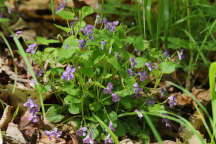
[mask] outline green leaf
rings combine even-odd
[[[110,118],[112,122],[115,122],[118,118],[118,116],[116,112],[112,111],[113,112],[109,113]]]
[[[81,103],[81,102],[80,98],[75,97],[71,95],[69,95],[64,98],[64,102],[67,104],[71,104],[71,103],[75,104],[73,103],[77,104],[75,103]]]
[[[96,112],[100,110],[101,110],[102,106],[101,104],[97,102],[92,102],[94,103],[89,104],[89,109]]]
[[[46,114],[46,117],[50,122],[55,123],[59,122],[64,119],[64,115],[60,114],[62,111],[62,107],[58,106],[51,106],[48,110]]]
[[[63,91],[68,93],[69,94],[73,96],[78,96],[80,93],[80,89],[75,89],[71,88],[71,85],[67,86],[62,88]]]
[[[121,137],[126,135],[126,131],[125,126],[122,124],[123,123],[118,121],[116,131],[115,129],[115,134],[119,137]]]
[[[56,27],[68,33],[69,33],[73,30],[71,28],[65,27],[60,25],[54,24]]]
[[[70,36],[66,39],[65,40],[63,44],[62,48],[58,49],[58,52],[59,58],[68,58],[72,56],[75,52],[77,49],[78,51],[78,43],[75,37],[73,36],[74,35]],[[69,47],[69,48],[66,47],[70,46]]]
[[[138,38],[137,36],[133,42],[134,47],[138,50],[146,50],[144,49],[149,48],[149,44],[146,40],[145,42],[142,36],[138,36]]]
[[[83,6],[81,10],[80,12],[79,10],[79,14],[82,18],[82,19],[89,15],[90,15],[94,13],[94,9],[92,7],[84,6]]]
[[[156,105],[150,106],[148,108],[149,112],[156,112],[165,110],[164,106],[160,104],[154,104]]]
[[[146,62],[147,62],[146,58],[142,57],[137,57],[136,56],[135,61],[137,65],[134,66],[137,68],[143,68],[144,67]]]
[[[96,81],[92,81],[91,84],[101,88],[105,88],[100,82]]]
[[[160,63],[159,67],[162,73],[167,74],[169,74],[175,71],[176,64],[175,64],[172,62],[164,62]]]
[[[43,37],[39,37],[39,35],[36,39],[38,45],[49,45],[51,43],[59,43],[59,40],[51,39],[49,39],[49,40]]]
[[[109,62],[116,70],[120,71],[121,69],[121,68],[116,57],[114,56],[110,58],[107,57],[108,64]]]
[[[5,18],[0,18],[0,23],[4,24],[8,24],[9,23],[9,19]]]
[[[61,17],[66,20],[73,20],[75,16],[76,15],[72,12],[67,11],[63,10],[62,10],[57,13],[60,17]]]
[[[80,104],[70,104],[69,107],[69,109],[68,109],[71,114],[79,114],[80,112]]]

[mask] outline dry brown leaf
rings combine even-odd
[[[26,126],[30,124],[32,122],[28,119],[33,116],[31,115],[33,114],[28,113],[30,112],[28,111],[27,110],[21,118],[19,125],[20,130],[24,130],[26,127]]]
[[[192,94],[201,102],[208,102],[210,99],[210,90],[198,89],[196,89],[195,86],[192,90]],[[193,101],[191,97],[188,95],[184,93],[184,94],[179,93],[175,93],[177,97],[176,102],[177,100],[178,105],[181,105],[192,104]]]
[[[162,144],[178,144],[176,142],[168,140],[165,140],[165,142],[164,140]],[[150,143],[153,144],[160,144],[157,142],[155,143]]]
[[[13,107],[8,105],[7,105],[5,109],[4,110],[3,115],[0,121],[0,129],[5,130],[6,130],[7,127],[9,122],[11,121],[12,117],[12,111]]]
[[[16,143],[22,144],[26,144],[26,140],[24,139],[23,135],[18,128],[18,126],[17,125],[13,123],[9,123],[8,127],[6,131],[6,136],[10,137],[16,141],[18,142]]]
[[[85,2],[87,5],[95,9],[99,9],[99,7],[98,0],[79,0]]]

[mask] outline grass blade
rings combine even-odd
[[[22,57],[27,67],[31,74],[33,79],[38,87],[40,87],[40,84],[39,84],[35,75],[32,67],[31,64],[30,64],[26,54],[21,44],[14,33],[12,33],[14,41],[15,41],[15,43],[17,46],[19,53]],[[40,99],[41,106],[42,108],[42,112],[45,120],[45,118],[46,118],[44,105],[43,101],[43,97],[41,91],[38,91]]]

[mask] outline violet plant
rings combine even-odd
[[[149,98],[146,95],[151,87],[147,86],[153,81],[157,81],[154,87],[160,90],[157,84],[160,80],[163,74],[171,73],[174,65],[170,58],[165,57],[164,52],[159,50],[159,53],[153,55],[155,49],[150,49],[149,45],[144,40],[134,36],[128,36],[127,30],[127,26],[117,21],[111,21],[105,18],[97,17],[94,25],[87,24],[83,19],[87,16],[93,14],[94,10],[88,7],[84,7],[75,13],[64,9],[64,2],[60,10],[57,14],[68,21],[69,26],[65,27],[55,24],[56,27],[59,28],[67,33],[67,37],[64,37],[62,46],[58,48],[47,47],[42,51],[34,49],[36,45],[39,46],[42,44],[51,42],[48,40],[38,41],[32,45],[26,50],[34,61],[42,68],[47,63],[49,68],[45,71],[43,69],[43,76],[38,78],[42,81],[42,77],[46,77],[47,81],[44,83],[44,87],[50,87],[46,91],[52,90],[62,104],[57,105],[53,105],[49,107],[46,114],[47,119],[55,123],[62,121],[68,116],[77,116],[76,120],[79,124],[79,128],[77,128],[76,135],[80,137],[84,143],[94,143],[103,139],[105,143],[119,143],[117,137],[121,137],[127,134],[140,138],[143,142],[147,141],[146,135],[150,130],[146,129],[145,122],[141,123],[143,115],[140,111],[158,108],[162,109],[169,108],[169,104],[176,105],[174,99],[170,100],[165,106],[156,99]],[[127,112],[136,112],[139,117],[128,116],[127,119],[121,118],[118,116]],[[92,116],[93,114],[100,118],[104,124],[107,124],[110,131],[105,130],[103,126],[97,124],[102,122]],[[135,55],[128,51],[128,47],[132,45],[140,53]],[[48,136],[55,135],[51,132],[46,132]],[[166,103],[166,95],[164,99]],[[154,64],[159,62],[159,65]],[[170,63],[172,64],[170,69]]]

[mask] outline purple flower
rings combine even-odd
[[[144,81],[144,79],[148,79],[148,75],[147,77],[145,70],[144,72],[140,72],[138,73],[140,77],[140,81]]]
[[[103,23],[106,24],[108,22],[106,18],[103,18]]]
[[[164,122],[166,127],[171,127],[170,122],[168,119],[164,118],[163,117],[162,122]]]
[[[112,139],[111,138],[109,132],[108,135],[106,137],[104,142],[105,144],[109,143],[113,143]]]
[[[94,26],[89,24],[88,23],[85,27],[80,29],[84,34],[86,36],[88,36],[91,41],[93,39],[93,35],[91,35],[95,32],[93,32],[94,28]]]
[[[104,90],[104,94],[112,94],[112,92],[113,86],[111,82],[109,82],[106,89],[105,87]]]
[[[86,46],[86,42],[83,38],[82,40],[78,40],[80,44],[79,45],[80,48],[84,48]]]
[[[136,83],[132,86],[134,86],[134,89],[135,97],[138,97],[140,92],[144,91],[142,90],[144,89],[140,88],[138,83]]]
[[[89,134],[83,139],[83,143],[92,144],[94,144],[94,142],[92,138],[92,133],[90,131]]]
[[[27,100],[28,101],[23,104],[24,108],[25,107],[33,108],[37,105],[33,102],[35,101],[31,98],[30,98]]]
[[[26,52],[33,54],[35,53],[35,52],[34,48],[38,45],[36,43],[32,43],[34,44],[29,45],[27,49],[26,48]]]
[[[76,135],[81,136],[86,136],[87,127],[80,127],[80,129],[76,131]]]
[[[164,97],[165,96],[165,92],[164,88],[161,88],[161,97]]]
[[[38,119],[37,112],[39,112],[39,108],[38,104],[35,104],[34,100],[31,98],[29,98],[28,101],[23,104],[24,107],[28,107],[29,109],[29,113],[32,115],[29,119],[29,121],[31,121],[35,123],[39,120]]]
[[[120,99],[118,95],[116,94],[112,94],[112,100],[113,102],[117,102],[121,100]]]
[[[38,75],[40,78],[43,74],[42,70],[40,69],[38,73]]]
[[[151,62],[147,62],[149,63],[146,63],[146,65],[148,68],[150,72],[154,69],[154,67]]]
[[[105,28],[110,30],[111,33],[114,32],[115,28],[116,30],[116,26],[120,23],[118,21],[115,21],[111,22],[105,22],[107,23],[103,22],[105,23]]]
[[[102,51],[103,50],[106,44],[106,42],[104,41],[100,41],[101,47]]]
[[[144,116],[143,115],[137,108],[135,111],[140,119]]]
[[[131,66],[132,69],[134,69],[134,67],[136,64],[135,59],[134,58],[130,58]]]
[[[62,132],[57,130],[57,128],[54,128],[53,131],[47,131],[47,129],[44,133],[48,136],[49,141],[50,139],[51,141],[53,136],[54,138],[57,139],[62,135]]]
[[[75,68],[71,68],[70,66],[67,66],[65,73],[64,71],[61,78],[67,81],[68,81],[74,78],[74,74],[73,73],[75,72]]]
[[[112,121],[110,121],[109,124],[108,128],[112,131],[115,131],[115,129],[113,125]],[[105,132],[108,132],[106,129]]]
[[[113,131],[115,131],[115,128],[113,126],[112,121],[110,121],[109,124],[108,128]]]
[[[19,30],[20,31],[15,32],[16,37],[17,36],[23,32]],[[13,35],[10,35],[10,37],[13,37]]]
[[[71,27],[75,26],[78,20],[78,16],[77,18],[76,16],[70,24]]]
[[[183,60],[184,58],[184,49],[181,49],[180,53],[178,53],[179,60]]]
[[[170,57],[170,56],[168,52],[169,51],[165,51],[163,54],[168,57]]]
[[[177,105],[176,99],[176,95],[172,95],[174,96],[170,96],[168,97],[169,101],[169,107],[171,108],[176,105]]]
[[[61,0],[61,1],[60,5],[56,7],[56,12],[57,14],[60,10],[64,9],[65,5],[66,7],[66,2],[63,0]]]
[[[128,69],[127,71],[129,74],[129,76],[136,76],[136,72],[135,74],[131,69]]]
[[[155,104],[155,101],[152,99],[148,99],[145,101],[148,106],[150,106]]]

